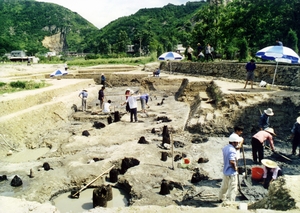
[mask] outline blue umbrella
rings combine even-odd
[[[167,52],[165,53],[164,53],[160,56],[157,58],[160,60],[182,60],[183,58],[184,57],[179,54],[175,52]],[[170,72],[172,71],[171,66],[171,61],[170,64]]]
[[[57,70],[53,72],[50,74],[50,77],[58,76],[62,76],[68,74],[68,72],[59,70]]]
[[[273,86],[275,78],[278,65],[278,62],[290,63],[295,64],[300,63],[300,58],[297,53],[296,53],[291,49],[287,47],[283,46],[269,46],[259,50],[256,54],[256,56],[261,58],[265,60],[271,60],[276,61],[276,66],[272,84]]]
[[[291,49],[287,47],[283,46],[268,46],[270,47],[266,47],[256,53],[256,56],[261,58],[265,60],[275,60],[275,61],[279,59],[279,62],[293,63],[299,63],[299,57],[297,53],[296,53]]]
[[[183,58],[184,57],[179,54],[175,52],[165,52],[167,53],[163,53],[161,56],[160,55],[158,59],[161,60],[182,60]]]

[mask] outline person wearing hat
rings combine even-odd
[[[253,59],[251,59],[250,62],[247,63],[245,67],[246,69],[246,82],[244,88],[245,90],[249,80],[250,82],[251,80],[251,89],[255,89],[253,88],[254,72],[254,71],[256,68],[255,60]]]
[[[240,149],[242,148],[244,141],[243,137],[239,136],[243,133],[244,128],[240,126],[234,126],[234,132],[229,136],[233,136],[231,135],[235,134],[240,137],[239,138],[239,139],[238,143],[239,142],[237,146],[236,145],[237,153],[237,159],[240,159]]]
[[[299,158],[300,156],[300,117],[298,117],[295,122],[291,131],[292,133],[291,137],[292,141],[292,155],[296,155],[296,150],[298,146],[299,148]]]
[[[275,152],[275,149],[273,140],[273,136],[277,136],[276,135],[274,132],[273,128],[266,128],[265,130],[261,130],[254,135],[252,137],[252,142],[251,140],[252,146],[252,150],[253,162],[257,164],[258,162],[261,163],[261,161],[264,157],[264,141],[268,140],[270,144],[271,148],[272,151]],[[260,161],[257,161],[257,157],[258,159]]]
[[[229,201],[235,201],[235,199],[237,191],[237,182],[238,184],[237,177],[237,170],[238,172],[237,162],[236,147],[240,141],[240,137],[236,134],[232,134],[229,138],[229,144],[225,146],[222,150],[223,156],[223,161],[224,165],[223,170],[223,177],[221,187],[219,194],[219,201],[225,201],[227,196]]]
[[[283,174],[282,170],[278,167],[277,163],[271,160],[266,159],[262,159],[263,169],[264,173],[263,176],[263,180],[262,185],[263,183],[264,188],[268,189],[270,183],[277,179],[278,177],[283,175]]]
[[[263,130],[269,127],[269,116],[273,116],[274,114],[273,110],[270,108],[266,109],[268,110],[264,110],[264,112],[260,117],[259,122],[259,126],[260,130]]]
[[[105,78],[104,73],[102,73],[101,76],[101,82],[102,86],[104,86],[105,88],[106,76]]]
[[[88,95],[88,91],[85,89],[83,89],[79,94],[79,98],[83,99],[82,100],[82,111],[86,111],[87,107],[87,103],[86,102]]]

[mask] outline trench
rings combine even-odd
[[[233,130],[233,126],[237,124],[244,126],[245,150],[248,153],[246,157],[246,167],[239,172],[241,180],[247,173],[247,181],[251,186],[243,186],[249,200],[254,201],[262,199],[267,193],[257,181],[251,179],[251,170],[253,166],[251,155],[251,136],[258,131],[257,122],[260,112],[267,108],[272,108],[276,114],[271,121],[271,125],[276,131],[275,146],[282,153],[289,157],[291,147],[287,137],[300,109],[295,97],[276,94],[266,97],[264,93],[259,94],[235,92],[226,93],[221,90],[217,82],[209,80],[203,81],[190,81],[185,78],[177,80],[145,78],[140,83],[139,87],[135,84],[131,89],[150,92],[153,99],[149,114],[141,119],[141,127],[137,127],[136,135],[123,136],[116,138],[121,141],[113,140],[127,126],[128,114],[126,114],[120,106],[122,93],[128,86],[111,89],[112,94],[107,97],[115,100],[114,111],[120,111],[122,122],[109,124],[107,119],[109,115],[101,114],[92,115],[92,108],[97,108],[97,99],[92,99],[90,111],[86,113],[79,111],[73,112],[66,122],[58,128],[48,129],[36,150],[44,150],[37,155],[29,154],[27,158],[15,155],[7,157],[7,162],[33,161],[38,158],[39,165],[46,161],[55,169],[51,171],[35,171],[36,180],[42,178],[45,183],[53,183],[54,172],[60,177],[57,181],[61,183],[37,189],[48,195],[41,198],[36,195],[27,195],[33,200],[43,202],[50,199],[58,206],[64,203],[76,206],[73,211],[90,209],[91,205],[90,198],[92,189],[87,189],[82,194],[83,200],[75,200],[77,204],[71,203],[75,201],[68,198],[70,188],[82,186],[98,174],[102,170],[112,164],[121,169],[121,160],[134,155],[134,151],[123,147],[135,147],[139,137],[145,136],[151,147],[148,152],[145,148],[146,144],[140,144],[135,148],[138,152],[136,159],[142,159],[141,164],[129,169],[119,177],[118,183],[122,188],[122,192],[116,191],[118,201],[111,206],[148,205],[153,201],[149,198],[158,199],[158,205],[174,204],[201,207],[217,207],[216,197],[211,195],[217,192],[221,182],[219,172],[212,175],[208,172],[209,163],[215,161],[213,154],[217,153],[217,147],[208,153],[202,152],[200,156],[192,152],[201,148],[208,149],[216,142],[227,143],[226,139]],[[163,140],[163,126],[168,126],[171,134],[179,145],[174,151],[179,160],[175,161],[176,168],[173,173],[169,168],[172,157],[168,149],[157,147]],[[268,158],[277,161],[285,170],[285,174],[299,175],[299,158],[293,158],[293,162],[289,162],[279,156],[266,151]],[[24,184],[23,188],[5,193],[4,189],[8,189],[5,182],[0,182],[3,186],[0,194],[5,196],[20,197],[23,192],[31,187],[38,188],[38,183],[32,184],[23,171]],[[163,173],[169,174],[174,180],[170,192],[172,199],[164,197],[160,200],[161,183],[166,177]],[[188,111],[185,118],[181,111],[171,113],[170,107],[174,107],[175,103],[179,107],[187,107]],[[185,157],[189,158],[194,163],[189,167],[184,168],[180,166],[180,160]],[[191,184],[192,175],[196,173],[195,168],[200,168],[200,179]],[[168,152],[166,161],[160,160],[162,152]],[[95,122],[100,122],[104,124],[104,128],[95,128]],[[85,130],[90,131],[90,136],[86,137],[81,134]],[[28,163],[23,163],[27,171],[33,166]],[[245,197],[238,195],[237,201],[245,201]],[[180,119],[178,127],[171,122]],[[168,105],[159,105],[163,98]],[[122,146],[126,152],[116,150]],[[72,210],[62,208],[62,212]],[[19,170],[15,169],[9,173],[11,174]],[[146,157],[152,158],[147,162]],[[100,161],[93,161],[96,157]],[[207,159],[200,162],[200,158]],[[84,144],[84,149],[79,143]],[[15,158],[20,160],[8,160]]]

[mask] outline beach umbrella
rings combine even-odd
[[[174,60],[182,60],[183,58],[183,56],[175,52],[167,52],[163,53],[160,57],[159,55],[158,60],[163,60],[170,61],[170,72],[172,71],[171,66],[171,61]]]
[[[296,52],[289,48],[284,46],[269,46],[259,50],[256,54],[256,56],[265,60],[272,60],[276,62],[276,66],[273,79],[272,86],[273,86],[277,70],[278,64],[278,62],[289,63],[295,64],[299,64],[300,62],[300,58]]]
[[[53,72],[50,74],[50,77],[61,76],[68,74],[68,72],[66,71],[57,70]]]
[[[165,52],[167,53],[163,53],[161,56],[160,55],[158,59],[161,60],[182,60],[183,58],[184,57],[179,54],[175,52]]]

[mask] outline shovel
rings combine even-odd
[[[291,159],[280,153],[274,151],[274,153],[289,161],[293,161]],[[272,149],[268,146],[264,146],[267,148],[270,150]]]

